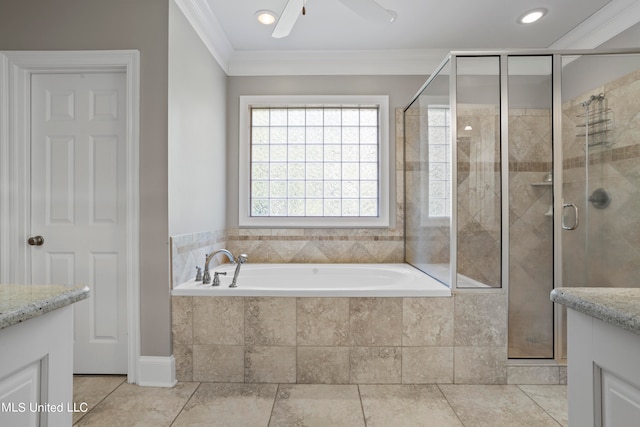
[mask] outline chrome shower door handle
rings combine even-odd
[[[563,204],[562,223],[562,229],[572,231],[570,230],[575,230],[578,228],[579,222],[579,218],[578,209],[576,205],[572,203],[566,203],[568,204]],[[567,226],[564,221],[565,217],[564,216],[564,210],[569,207],[572,207],[574,211],[574,215],[575,219],[573,226]]]

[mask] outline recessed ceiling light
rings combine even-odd
[[[265,25],[270,25],[276,22],[277,17],[275,13],[275,12],[268,10],[260,10],[255,13],[255,15],[259,22]]]
[[[518,18],[518,22],[524,24],[528,24],[533,23],[537,21],[547,14],[547,9],[543,8],[537,8],[528,11],[523,14]]]

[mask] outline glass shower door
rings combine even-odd
[[[562,71],[562,128],[563,228],[561,237],[562,251],[562,287],[640,287],[637,278],[640,274],[640,55],[603,55],[564,56]],[[561,311],[559,359],[566,359],[566,309]]]

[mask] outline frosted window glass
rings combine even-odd
[[[272,162],[283,162],[287,161],[287,146],[285,145],[271,145],[270,148],[270,153],[269,160]]]
[[[343,199],[342,202],[342,216],[358,216],[359,214],[359,206],[360,204],[358,199]]]
[[[305,214],[305,203],[304,199],[300,198],[302,199],[289,199],[288,202],[288,216],[304,216]]]
[[[271,199],[270,202],[270,211],[269,215],[272,216],[286,216],[287,212],[287,200],[285,199]]]
[[[324,179],[331,180],[339,180],[341,177],[341,165],[338,163],[325,163],[324,166]]]
[[[306,146],[306,160],[309,162],[323,161],[323,147],[314,145],[312,146]]]
[[[252,161],[259,162],[264,162],[269,161],[269,146],[263,146],[257,145],[252,147]]]
[[[268,179],[269,177],[269,163],[260,163],[254,162],[252,166],[252,179],[255,180],[261,180]]]
[[[273,128],[273,126],[287,126],[287,117],[288,119],[287,109],[270,109],[270,124]]]
[[[252,216],[269,216],[269,204],[268,200],[262,199],[253,199],[251,205],[251,212]]]
[[[303,181],[289,181],[288,184],[288,197],[293,198],[303,198],[305,195],[305,182]]]
[[[306,122],[305,117],[305,109],[288,109],[288,121],[287,126],[305,126]]]
[[[342,145],[342,161],[349,162],[355,162],[359,161],[360,149],[359,145]]]
[[[339,145],[325,145],[324,148],[324,161],[327,162],[340,162],[341,160],[341,146]]]
[[[269,126],[269,109],[253,109],[252,112],[252,126]]]
[[[306,110],[306,126],[322,126],[324,118],[323,117],[323,109],[315,108],[317,109],[311,108]]]
[[[305,164],[303,163],[289,163],[288,166],[288,176],[287,176],[289,180],[304,180],[305,178]]]
[[[359,109],[342,109],[342,126],[359,126],[360,120]]]
[[[251,111],[251,157],[250,210],[252,216],[343,216],[347,217],[378,216],[379,159],[378,108],[295,107],[291,108],[256,108]],[[443,184],[434,184],[432,191],[442,191]]]
[[[270,184],[270,196],[273,198],[286,198],[287,196],[287,185],[286,181],[271,181]]]
[[[288,141],[286,141],[290,144],[304,144],[305,142],[305,128],[303,127],[291,127],[289,128],[288,129]]]
[[[324,112],[324,125],[327,126],[340,126],[342,125],[341,120],[341,109],[325,109]]]
[[[305,146],[303,145],[297,145],[293,146],[289,146],[288,149],[288,160],[291,162],[297,162],[304,161],[305,159]]]
[[[270,127],[270,135],[269,142],[272,144],[287,144],[287,139],[288,133],[286,127]]]
[[[255,144],[268,144],[269,142],[269,128],[267,127],[254,127],[252,130],[252,143]]]
[[[341,200],[337,199],[325,199],[324,202],[324,216],[340,216],[341,214]]]
[[[257,198],[268,198],[269,196],[269,182],[267,181],[253,181],[252,186],[252,195]]]
[[[343,163],[342,166],[342,179],[345,180],[351,180],[358,179],[359,177],[359,163]]]
[[[342,142],[345,144],[356,144],[360,142],[360,136],[359,134],[360,128],[356,127],[342,127]]]

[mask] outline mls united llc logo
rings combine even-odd
[[[88,405],[85,401],[78,404],[74,402],[72,403],[62,403],[55,405],[56,404],[45,403],[41,404],[33,402],[28,403],[22,402],[0,402],[0,412],[17,413],[23,413],[27,412],[36,413],[46,412],[50,413],[59,412],[81,412],[83,413],[88,411]]]

